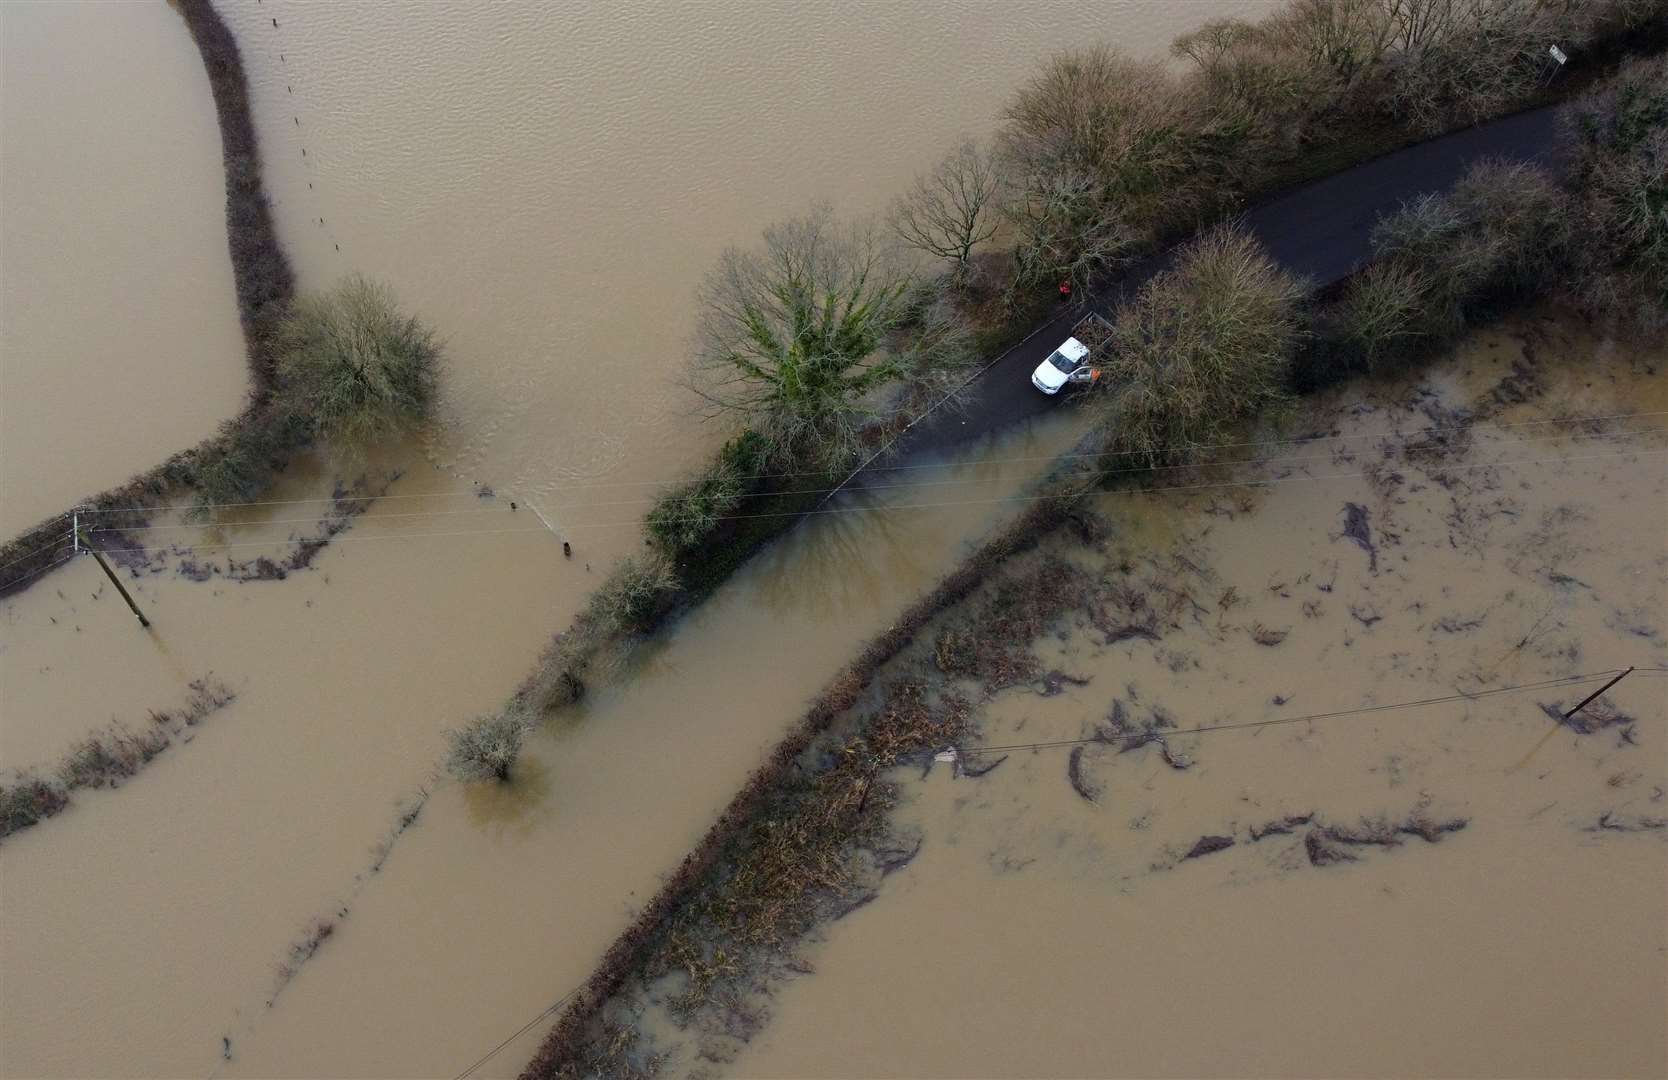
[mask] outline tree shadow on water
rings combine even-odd
[[[552,789],[551,765],[537,757],[524,753],[515,764],[508,782],[486,782],[466,785],[464,792],[464,805],[470,824],[498,838],[523,838],[531,834],[542,821],[552,816],[554,808],[549,797]]]
[[[772,612],[824,619],[855,610],[897,605],[899,586],[917,581],[927,565],[920,522],[933,510],[888,510],[885,501],[865,491],[834,499],[825,510],[848,511],[817,514],[761,553],[757,561],[754,589],[761,603]]]

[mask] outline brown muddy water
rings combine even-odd
[[[172,706],[187,681],[212,670],[239,698],[118,791],[81,793],[69,812],[7,839],[0,857],[1,944],[10,987],[0,1025],[9,1075],[178,1074],[417,1076],[460,1070],[582,978],[643,896],[695,840],[803,703],[891,613],[954,564],[969,542],[1013,510],[1005,501],[1074,435],[1063,418],[978,450],[996,463],[931,469],[933,509],[911,509],[924,488],[911,484],[864,496],[890,511],[832,514],[790,534],[604,688],[536,734],[511,789],[464,787],[431,778],[442,727],[494,704],[531,664],[547,630],[551,596],[565,593],[584,567],[553,558],[550,533],[465,539],[447,547],[395,533],[399,503],[382,500],[306,570],[281,583],[182,580],[169,563],[134,589],[159,631],[141,635],[88,561],[6,603],[6,763],[14,768],[52,759],[69,740],[113,718],[142,719],[145,706]],[[276,969],[317,917],[333,924],[330,939],[286,986]],[[377,873],[374,849],[421,786],[433,795]],[[513,1074],[542,1033],[536,1029],[494,1061],[485,1075]],[[413,574],[420,556],[497,569]],[[111,896],[148,897],[151,903],[113,906]],[[109,666],[134,678],[97,678]]]
[[[962,134],[990,132],[1005,98],[1050,50],[1105,37],[1136,53],[1162,53],[1173,37],[1216,15],[1264,13],[1274,5],[1253,0],[1170,3],[1121,0],[1098,7],[1090,27],[1074,5],[973,0],[951,4],[656,3],[456,5],[308,4],[285,0],[228,0],[218,5],[242,43],[280,232],[304,285],[322,283],[351,268],[385,279],[447,339],[447,426],[433,453],[465,475],[552,501],[565,483],[654,480],[682,473],[724,433],[693,419],[682,377],[696,284],[725,246],[753,244],[763,226],[827,199],[849,215],[877,211]]]
[[[0,604],[0,768],[48,770],[78,738],[180,703],[190,681],[212,674],[238,695],[116,791],[79,791],[69,811],[6,840],[0,853],[0,1073],[7,1075],[451,1075],[577,982],[807,698],[864,638],[951,565],[1070,432],[1056,423],[972,452],[1025,461],[930,471],[935,509],[830,516],[797,531],[586,706],[538,736],[510,793],[434,782],[442,729],[501,702],[617,556],[633,547],[647,491],[690,467],[719,436],[689,421],[675,385],[695,281],[721,248],[824,195],[852,212],[874,209],[964,130],[988,130],[1000,99],[1047,49],[1083,40],[1077,13],[1063,8],[840,9],[500,6],[466,15],[440,5],[309,5],[243,0],[221,6],[244,46],[279,223],[305,288],[321,288],[349,268],[385,278],[446,340],[451,361],[444,429],[378,464],[361,488],[384,495],[286,581],[260,580],[345,516],[330,499],[341,465],[299,461],[266,501],[209,526],[164,512],[143,537],[130,586],[156,626],[143,634],[87,560]],[[7,339],[5,520],[25,523],[194,441],[236,407],[245,372],[228,277],[209,287],[189,267],[225,259],[219,157],[206,83],[188,35],[163,6],[6,6],[6,315]],[[169,427],[154,447],[104,443],[114,424],[71,442],[73,462],[37,508],[15,502],[11,475],[56,476],[44,462],[14,455],[14,357],[61,351],[132,297],[77,307],[94,292],[79,277],[48,295],[37,280],[114,262],[124,279],[186,290],[122,321],[121,342],[152,323],[193,336],[146,349],[142,376],[101,367],[107,410],[148,401]],[[110,224],[130,193],[123,170],[87,157],[114,146],[136,156],[186,120],[202,128],[170,166],[171,201],[63,263],[27,215],[13,241],[13,205]],[[1208,15],[1267,7],[1121,3],[1109,16],[1127,47],[1151,50]],[[54,120],[60,100],[121,132],[71,145]],[[513,1074],[541,1034],[536,1027],[479,1074]],[[531,501],[576,543],[572,563],[525,511]],[[65,381],[39,425],[77,420]],[[148,259],[204,229],[159,275]],[[159,106],[172,79],[196,88],[177,108]],[[41,387],[72,377],[30,361]],[[416,805],[422,812],[391,848],[386,842]]]
[[[1606,695],[1589,734],[1554,725],[1541,706],[1571,706],[1597,683],[1246,729],[1171,735],[1162,743],[1016,750],[984,777],[904,770],[897,831],[922,842],[918,857],[798,955],[800,975],[694,1029],[678,1028],[654,1005],[643,1022],[676,1075],[759,1077],[1253,1075],[1661,1076],[1668,1065],[1668,680],[1639,671]],[[999,691],[980,708],[980,745],[1003,746],[1092,737],[1116,708],[1137,727],[1159,716],[1175,729],[1267,721],[1486,690],[1630,665],[1668,668],[1668,414],[1584,425],[1544,420],[1668,410],[1668,352],[1635,356],[1558,324],[1529,319],[1473,338],[1420,382],[1350,388],[1305,410],[1295,428],[1319,439],[1258,451],[1271,462],[1206,479],[1211,489],[1101,497],[1112,538],[1095,548],[1059,536],[1025,562],[1071,560],[1164,610],[1158,639],[1107,640],[1122,617],[1071,616],[1037,647],[1044,666],[1088,682]],[[1465,824],[1429,842],[1404,832],[1390,845],[1337,843],[1319,830],[1414,819]],[[1351,503],[1366,512],[1362,544],[1345,533]]]
[[[1660,673],[1635,673],[1607,696],[1630,720],[1583,734],[1553,725],[1540,704],[1572,705],[1597,684],[1168,739],[1178,769],[1153,744],[1121,754],[1118,744],[1087,746],[1071,780],[1071,747],[1020,751],[983,778],[911,772],[898,829],[922,839],[921,856],[803,953],[809,970],[736,1022],[754,1041],[658,1028],[680,1072],[747,1077],[1028,1077],[1032,1075],[1664,1075],[1668,1009],[1668,687]],[[1079,617],[1038,647],[1045,664],[1090,681],[1049,699],[1023,688],[995,694],[981,716],[986,746],[1081,738],[1106,722],[1115,700],[1138,724],[1159,709],[1182,729],[1396,703],[1625,666],[1668,666],[1668,498],[1661,416],[1611,424],[1542,424],[1550,418],[1668,410],[1668,353],[1636,357],[1562,327],[1531,321],[1478,335],[1421,384],[1348,389],[1298,421],[1330,436],[1241,475],[1280,479],[1273,486],[1102,498],[1114,535],[1100,550],[1056,544],[1036,558],[1070,559],[1141,590],[1162,583],[1192,599],[1163,639],[1117,643]],[[1355,860],[1314,866],[1305,843],[1309,829],[1412,814],[1467,823],[1437,842],[1343,848]],[[1448,452],[1413,435],[1457,406],[1488,413]],[[1343,534],[1350,502],[1367,510],[1372,553]],[[1314,818],[1254,841],[1269,820]],[[1205,835],[1234,845],[1187,858]]]
[[[163,4],[0,3],[0,536],[10,536],[200,440],[239,409],[249,384],[227,250],[219,137],[208,83],[196,49],[177,15]]]

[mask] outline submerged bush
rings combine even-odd
[[[502,712],[478,717],[459,729],[447,730],[449,749],[445,764],[448,772],[461,781],[468,782],[491,780],[507,782],[522,747],[529,723],[519,711],[511,709]]]
[[[359,451],[373,443],[410,430],[427,418],[435,400],[440,352],[433,332],[414,318],[400,314],[390,288],[357,275],[348,276],[330,292],[300,297],[280,328],[278,372],[282,399],[294,413],[310,418],[319,436],[348,451]]]
[[[650,554],[623,559],[593,595],[584,614],[611,635],[641,632],[650,628],[657,617],[669,607],[678,587],[678,578],[670,561],[661,554]]]
[[[1093,403],[1113,447],[1149,456],[1184,454],[1189,446],[1218,441],[1231,426],[1287,400],[1286,371],[1299,332],[1297,307],[1304,293],[1298,281],[1278,268],[1251,236],[1231,228],[1218,228],[1183,249],[1175,268],[1159,274],[1118,311],[1100,393]]]
[[[13,784],[0,785],[0,839],[58,813],[69,804],[69,795],[63,786],[28,774],[18,777]]]

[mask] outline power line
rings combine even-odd
[[[467,1080],[475,1071],[528,1030],[553,1014],[577,993],[580,988],[576,987],[532,1019],[458,1075],[454,1080]]]
[[[74,558],[77,553],[73,552],[64,555],[50,563],[16,579],[5,583],[5,587],[10,588],[31,580],[45,573]]]
[[[72,533],[65,533],[61,538],[41,546],[1,566],[1,571],[29,559],[43,551],[49,550],[71,539]]]
[[[1113,450],[1051,455],[1031,455],[1002,458],[982,458],[975,462],[944,462],[870,466],[864,471],[889,472],[958,467],[968,464],[984,465],[1129,456],[1184,450],[1194,452],[1208,450],[1307,444],[1326,440],[1346,442],[1392,437],[1406,438],[1452,430],[1435,425],[1407,432],[1304,436],[1290,438],[1165,447],[1154,450]],[[251,501],[202,504],[191,503],[109,508],[83,508],[82,514],[206,510],[319,503],[343,503],[403,499],[483,497],[480,492],[462,491],[370,496],[324,496],[308,499]],[[1514,430],[1521,427],[1602,422],[1668,415],[1668,409],[1630,413],[1544,419],[1490,425],[1490,430]],[[635,486],[673,486],[697,479],[688,474],[673,478],[556,485],[551,493]],[[758,473],[751,479],[777,479],[827,475],[821,471]]]
[[[714,516],[712,520],[723,521],[936,509],[963,506],[1034,502],[1059,497],[1059,492],[978,499],[833,508]],[[1138,496],[1193,491],[1268,486],[1300,482],[1311,482],[1364,477],[1367,472],[1346,472],[1313,476],[1307,475],[1162,486],[1104,492],[1104,496]],[[1575,457],[1520,459],[1451,467],[1448,471],[1459,471],[1593,460],[1633,455],[1657,455],[1668,453],[1668,449],[1620,451]],[[541,527],[536,529],[481,530],[435,533],[389,533],[378,536],[355,536],[334,538],[332,544],[356,540],[479,535],[522,532],[547,532]],[[196,550],[270,546],[290,541],[274,539],[263,541],[134,547],[126,550],[183,552]],[[565,530],[612,528],[641,525],[640,520],[634,518],[608,522],[573,523],[564,526]]]
[[[1102,471],[1103,476],[1219,467],[1283,466],[1333,460],[1333,454],[1295,457],[1276,457],[1177,464],[1148,465]],[[203,522],[127,527],[114,526],[94,528],[92,532],[134,533],[148,531],[171,531],[239,526],[257,527],[271,525],[316,522],[322,517],[311,517],[241,522]],[[998,483],[1007,478],[997,477],[968,477],[931,481],[910,481],[894,484],[865,485],[863,491],[889,491],[903,489]],[[503,506],[479,509],[386,514],[379,514],[365,520],[385,521],[395,519],[507,513]],[[1665,428],[1645,428],[1625,431],[1570,436],[1572,443],[1616,442],[1642,435],[1665,434]],[[655,500],[651,497],[594,503],[557,504],[553,509],[559,511],[587,510],[607,507],[637,505]],[[781,493],[762,492],[739,495],[738,499],[791,495],[808,495],[839,490],[828,488]]]
[[[1422,707],[1459,701],[1468,701],[1503,694],[1596,682],[1617,674],[1624,669],[1611,669],[1606,671],[1472,692],[1464,692],[1412,701],[1360,707],[1299,716],[1201,726],[1188,729],[1158,729],[1111,736],[1098,735],[1085,738],[961,749],[956,750],[961,755],[1058,748],[1098,743],[1109,744],[1154,736],[1164,738],[1229,730],[1239,730],[1308,722],[1379,712]]]
[[[1546,688],[1579,685],[1596,682],[1618,673],[1624,669],[1611,669],[1606,671],[1417,700],[1312,714],[1306,716],[1205,726],[1189,729],[1161,729],[1150,733],[1161,737],[1253,728],[1314,721],[1367,713],[1413,708]],[[957,749],[960,756],[1066,747],[1097,743],[1110,743],[1146,737],[1146,731],[1120,737],[1091,737],[1082,739]],[[467,1080],[475,1071],[530,1029],[556,1012],[579,992],[580,987],[575,987],[529,1021],[458,1075],[453,1080]],[[1668,668],[1636,667],[1635,672],[1668,672]]]

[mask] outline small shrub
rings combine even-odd
[[[90,787],[113,786],[132,776],[159,753],[170,745],[171,739],[166,729],[157,726],[136,734],[118,724],[87,738],[74,747],[59,768],[59,775],[64,787],[71,789]]]
[[[720,458],[700,479],[674,489],[663,496],[645,517],[645,528],[649,535],[664,551],[675,557],[699,547],[718,527],[722,517],[740,505],[747,486],[743,477]]]
[[[466,782],[489,780],[507,782],[522,747],[530,723],[518,710],[510,710],[478,717],[459,729],[447,730],[449,749],[445,764],[447,769],[456,779]]]
[[[1415,268],[1399,262],[1381,262],[1370,267],[1347,285],[1328,329],[1345,347],[1346,354],[1356,361],[1359,367],[1371,370],[1393,355],[1399,355],[1423,334],[1420,324],[1429,284],[1425,276]]]
[[[623,559],[593,595],[585,613],[597,626],[614,633],[637,633],[650,628],[656,618],[669,607],[678,588],[678,578],[670,561],[659,553]]]
[[[25,773],[9,785],[0,785],[0,839],[60,812],[69,802],[69,796],[63,786]]]

